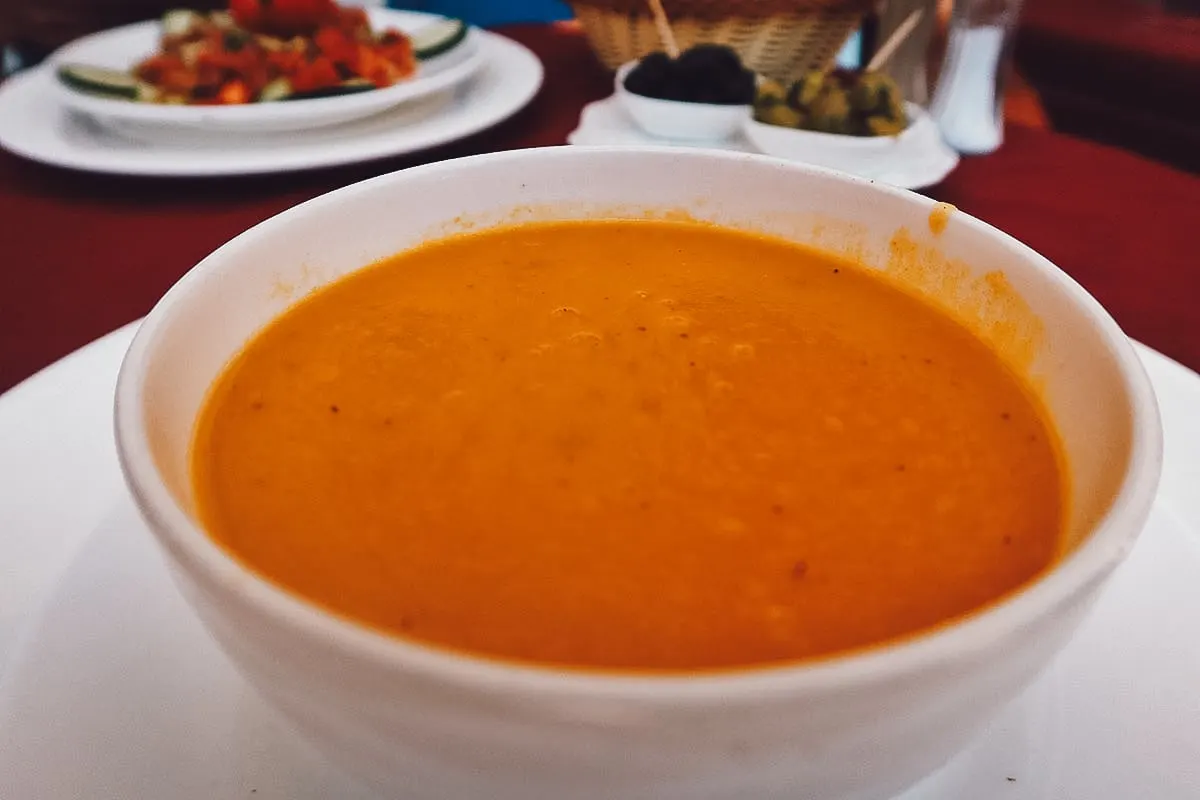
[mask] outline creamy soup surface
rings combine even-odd
[[[192,455],[194,487],[202,523],[214,539],[260,575],[332,611],[399,636],[488,657],[600,669],[701,670],[810,659],[911,634],[978,609],[1036,577],[1055,559],[1062,537],[1066,480],[1055,434],[1034,394],[967,327],[852,263],[781,241],[692,222],[606,221],[527,224],[448,238],[360,270],[299,302],[255,336],[219,377],[198,420]]]

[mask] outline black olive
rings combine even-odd
[[[657,51],[643,57],[632,72],[644,72],[662,74],[666,74],[672,72],[675,67],[673,60],[665,52]]]
[[[722,45],[700,44],[685,51],[675,61],[659,51],[645,56],[624,80],[626,90],[639,95],[659,99],[716,104],[751,104],[755,94],[755,77],[753,72],[744,68],[734,50]]]
[[[733,92],[731,96],[730,102],[734,104],[752,104],[755,98],[757,81],[755,74],[751,71],[747,70],[743,70],[738,78],[733,84]]]
[[[737,77],[724,76],[718,80],[714,80],[711,85],[712,92],[715,97],[712,102],[727,104],[736,104],[740,95]]]
[[[727,74],[735,73],[742,69],[742,63],[736,52],[727,46],[716,44],[698,44],[681,53],[678,60],[679,68],[686,72],[705,73],[709,74],[713,72]]]
[[[664,81],[663,76],[653,76],[631,71],[625,78],[624,85],[627,91],[644,96],[652,96],[658,93]]]
[[[659,65],[670,68],[674,61],[670,55],[664,51],[653,51],[642,58],[641,63],[651,66]]]
[[[664,77],[661,87],[660,93],[654,96],[660,99],[678,101],[683,101],[687,99],[687,89],[683,82],[678,74],[673,72]]]
[[[629,91],[643,96],[656,97],[662,95],[669,80],[673,75],[675,70],[674,63],[665,53],[655,52],[646,56],[629,72],[624,81],[625,88]]]

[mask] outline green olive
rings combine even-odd
[[[804,113],[789,106],[785,103],[777,103],[766,108],[756,109],[755,119],[761,122],[772,125],[791,128],[802,128],[806,120]]]
[[[817,131],[847,134],[852,132],[852,124],[850,104],[846,92],[839,87],[826,85],[822,92],[816,97],[809,108],[810,118],[808,127]]]
[[[776,81],[768,79],[764,79],[759,84],[757,88],[755,105],[771,105],[785,102],[787,92],[783,85]]]
[[[906,127],[906,122],[902,119],[898,119],[879,116],[873,116],[866,119],[866,124],[869,135],[876,136],[894,136],[903,132]]]
[[[800,109],[808,108],[820,95],[825,84],[825,73],[821,71],[811,71],[791,86],[787,94],[787,101],[793,108]]]
[[[870,73],[859,76],[850,93],[850,105],[856,111],[868,113],[885,106],[890,91],[895,86],[888,77],[879,73]]]

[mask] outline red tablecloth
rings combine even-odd
[[[495,130],[436,152],[330,171],[273,177],[207,180],[156,180],[97,176],[41,167],[0,152],[0,391],[96,337],[143,314],[180,275],[217,246],[245,228],[296,203],[340,185],[413,164],[491,150],[562,144],[585,103],[606,96],[611,84],[575,31],[547,26],[521,26],[503,31],[534,49],[546,64],[546,85],[530,107]],[[1200,179],[1116,150],[1041,131],[1011,127],[1004,148],[992,156],[968,160],[932,194],[1017,236],[1052,259],[1095,294],[1132,336],[1200,370],[1200,320],[1194,308],[1200,299],[1200,269],[1193,245],[1200,225]]]

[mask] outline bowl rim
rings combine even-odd
[[[1103,581],[1129,551],[1140,532],[1155,495],[1161,468],[1162,435],[1158,408],[1149,379],[1129,340],[1100,304],[1072,278],[1030,248],[988,224],[960,212],[954,218],[980,235],[993,238],[1056,282],[1089,321],[1100,344],[1110,351],[1131,405],[1131,446],[1126,467],[1112,502],[1080,546],[1025,586],[974,612],[902,638],[817,659],[696,672],[624,672],[510,661],[400,638],[336,614],[261,577],[210,538],[171,495],[152,456],[141,393],[158,334],[216,266],[234,259],[257,239],[291,227],[316,214],[335,213],[342,201],[392,183],[403,185],[413,176],[449,175],[485,165],[510,165],[519,172],[530,159],[553,161],[595,157],[683,159],[700,166],[713,160],[756,162],[780,169],[849,183],[908,202],[935,202],[910,192],[830,170],[760,155],[696,148],[567,145],[492,153],[437,162],[368,179],[302,202],[244,231],[203,259],[168,290],[143,321],[123,361],[115,392],[114,424],[120,465],[141,513],[158,542],[188,575],[287,632],[335,650],[346,659],[463,691],[514,697],[629,700],[655,707],[690,707],[744,700],[858,690],[989,652],[1000,642],[1017,635]]]

